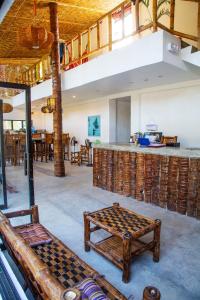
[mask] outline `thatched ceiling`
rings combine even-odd
[[[29,50],[18,45],[17,38],[17,33],[20,31],[23,35],[23,28],[34,23],[42,25],[49,29],[49,9],[43,5],[49,1],[45,0],[37,0],[37,15],[34,21],[33,15],[33,0],[15,0],[11,8],[0,25],[0,58],[38,58],[44,55],[46,53],[35,50]],[[119,4],[123,2],[122,0],[56,0],[53,2],[58,2],[59,6],[58,10],[59,14],[60,38],[64,40],[68,40],[78,33],[86,29],[91,25],[99,18]]]

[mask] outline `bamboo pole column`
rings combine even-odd
[[[171,0],[170,3],[170,29],[173,30],[174,30],[174,21],[175,7],[175,0]]]
[[[153,0],[153,32],[156,32],[157,30],[157,9],[158,7],[157,0]]]
[[[61,177],[65,176],[65,170],[63,153],[62,140],[62,101],[61,88],[60,65],[59,40],[59,34],[58,15],[58,11],[57,3],[53,2],[49,2],[50,16],[50,23],[51,31],[54,35],[54,42],[52,48],[52,76],[53,92],[53,96],[55,99],[55,109],[53,115],[53,125],[55,137],[54,138],[54,176]]]
[[[139,23],[139,2],[141,1],[137,0],[135,2],[135,16],[136,30],[137,34],[138,33],[140,24]]]

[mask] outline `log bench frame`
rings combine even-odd
[[[77,290],[75,286],[71,286],[67,287],[62,284],[55,275],[52,274],[51,270],[44,262],[35,250],[28,245],[25,241],[15,230],[15,228],[23,228],[39,223],[39,218],[38,207],[35,205],[29,209],[5,213],[4,215],[0,210],[0,232],[3,243],[24,277],[26,284],[25,288],[29,288],[33,294],[34,298],[38,300],[42,299],[47,300],[67,300],[69,293],[74,292],[75,296],[73,300],[80,300],[81,296],[79,290]],[[51,243],[55,242],[60,250],[61,248],[62,256],[65,251],[67,255],[67,260],[73,259],[73,263],[79,266],[87,272],[89,276],[94,275],[95,281],[103,290],[108,292],[107,297],[111,300],[127,300],[127,298],[108,282],[105,278],[83,261],[70,249],[45,228],[46,231],[52,239]],[[153,287],[145,287],[143,294],[143,300],[160,300],[160,294],[159,290]],[[31,221],[29,224],[13,227],[10,223],[9,219],[24,216],[31,216]]]

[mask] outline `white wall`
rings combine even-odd
[[[85,139],[88,138],[92,141],[95,141],[97,138],[103,142],[109,142],[109,101],[106,99],[100,99],[88,102],[84,102],[77,104],[65,106],[63,110],[63,132],[69,132],[71,137],[75,135],[79,142],[80,143],[84,143]],[[101,137],[88,137],[88,116],[92,116],[95,115],[101,115]]]
[[[132,122],[131,127],[133,132],[146,130],[145,126],[150,123],[154,123],[158,125],[158,130],[163,132],[164,135],[177,135],[182,147],[200,147],[200,84],[194,84],[193,86],[189,86],[177,87],[173,86],[162,90],[146,91],[142,90],[132,95]]]
[[[44,114],[39,111],[36,111],[32,116],[33,126],[34,126],[36,130],[45,129],[50,132],[54,131],[53,130],[53,114]]]
[[[63,107],[63,132],[68,132],[71,137],[75,135],[79,142],[80,143],[84,143],[85,139],[88,138],[92,141],[98,139],[103,142],[109,142],[109,101],[106,99],[100,99],[87,102],[77,102],[73,104],[67,105]],[[53,130],[53,114],[43,114],[39,111],[34,113],[32,116],[33,124],[36,129],[45,129],[50,132],[54,131]],[[95,115],[101,115],[101,137],[88,137],[88,116],[92,116]],[[63,103],[65,100],[63,95],[63,97]]]
[[[109,100],[117,98],[131,96],[131,133],[138,131],[146,131],[145,125],[153,122],[158,125],[158,130],[163,132],[164,135],[177,135],[183,147],[200,147],[200,81],[184,82],[166,86],[158,86],[154,88],[126,92],[119,94],[111,95],[101,98],[85,102],[74,100],[74,104],[69,104],[63,107],[63,132],[70,132],[70,136],[76,136],[80,143],[84,142],[85,138],[88,138],[87,127],[88,116],[93,115],[101,115],[101,137],[99,139],[103,142],[107,142],[111,141],[112,135],[109,136],[110,122],[112,122],[112,115],[109,106]],[[38,129],[46,129],[51,132],[53,128],[52,114],[43,114],[37,111],[32,117],[34,126]],[[92,140],[96,140],[96,138],[88,137]],[[20,119],[19,114],[15,119]],[[63,104],[66,100],[64,95]]]
[[[17,109],[14,107],[13,111],[10,113],[5,113],[3,114],[3,118],[6,120],[25,120],[25,111],[21,109]]]

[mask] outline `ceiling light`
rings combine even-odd
[[[72,96],[75,100],[76,96],[75,95]]]

